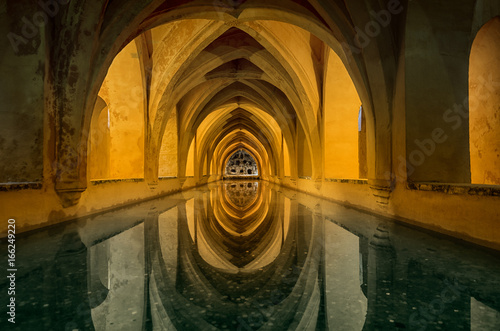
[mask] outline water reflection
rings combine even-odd
[[[500,330],[500,260],[498,256],[387,222],[379,218],[296,192],[274,187],[269,183],[236,181],[210,186],[95,217],[40,231],[18,239],[17,322],[13,329],[24,330],[289,330],[426,330],[443,329]]]
[[[260,193],[258,182],[236,182],[226,182],[221,186],[223,193],[221,196],[225,204],[234,208],[234,207],[238,209],[242,212],[243,216],[246,214],[245,211],[251,208],[257,198],[261,198],[262,196],[261,191]]]

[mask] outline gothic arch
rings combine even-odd
[[[352,52],[352,48],[346,48],[356,36],[356,26],[363,26],[372,20],[369,11],[383,7],[354,4],[345,5],[331,4],[327,6],[314,1],[300,5],[292,3],[285,6],[279,1],[249,1],[236,7],[214,4],[208,5],[200,1],[191,1],[170,7],[158,0],[145,3],[124,2],[120,7],[102,5],[90,1],[69,6],[67,10],[78,18],[86,17],[79,29],[72,29],[71,36],[64,35],[65,40],[54,38],[55,42],[65,46],[53,48],[54,71],[69,72],[72,63],[89,63],[88,67],[78,65],[80,78],[73,89],[63,90],[68,82],[67,78],[57,76],[47,84],[54,87],[54,109],[68,109],[67,113],[57,114],[60,123],[66,123],[58,129],[57,159],[58,171],[56,190],[61,193],[77,194],[86,188],[86,144],[81,144],[82,136],[90,127],[90,120],[97,93],[109,66],[115,56],[126,44],[145,31],[165,23],[187,19],[213,19],[230,26],[239,25],[245,22],[279,20],[299,27],[312,33],[338,53],[352,77],[367,112],[369,144],[368,148],[369,178],[374,187],[388,185],[384,175],[390,167],[390,144],[390,103],[395,60],[391,47],[391,29],[382,30],[362,52]],[[307,132],[307,141],[312,155],[318,155],[311,151],[322,145],[317,124],[319,119],[314,117],[315,109],[306,110],[301,121]],[[321,162],[321,158],[314,161],[314,177],[322,179]],[[97,39],[84,32],[97,29],[100,33]],[[143,64],[143,75],[146,82],[150,78],[147,69]],[[142,53],[148,55],[141,63],[146,64],[152,55],[143,49]],[[78,160],[75,167],[66,163],[67,158]],[[150,176],[156,170],[146,168],[146,177],[154,181]],[[87,43],[85,49],[72,53],[82,43]],[[148,151],[153,147],[153,156],[158,153],[158,146],[149,146]],[[149,123],[146,127],[148,135],[154,130]],[[75,42],[71,48],[64,49],[68,43]],[[56,60],[61,57],[68,58],[66,62]],[[74,116],[79,112],[83,116]],[[162,136],[158,130],[156,136]]]

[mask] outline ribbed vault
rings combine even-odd
[[[158,152],[169,111],[177,111],[179,115],[179,175],[184,176],[186,167],[187,152],[193,140],[197,136],[197,159],[212,165],[212,169],[216,169],[216,175],[222,175],[221,169],[225,158],[221,153],[230,150],[229,146],[237,140],[238,146],[253,149],[263,161],[263,176],[279,176],[283,174],[279,164],[282,138],[286,141],[289,155],[294,155],[295,143],[293,139],[297,123],[297,109],[304,109],[304,104],[298,96],[305,93],[301,84],[297,87],[288,71],[272,53],[247,33],[237,28],[229,28],[191,59],[187,60],[182,69],[167,84],[157,83],[166,88],[159,102],[158,111],[155,115],[152,131],[150,154],[151,160],[158,160]],[[202,178],[204,169],[197,169],[194,176]]]
[[[144,121],[143,144],[140,148],[144,158],[143,173],[147,183],[154,186],[158,182],[161,154],[166,155],[164,138],[167,132],[178,132],[176,159],[178,164],[170,173],[179,178],[194,177],[196,183],[219,178],[224,151],[239,145],[255,153],[261,161],[263,179],[278,181],[286,174],[295,180],[299,177],[312,178],[318,184],[324,177],[324,108],[325,57],[335,56],[345,67],[363,105],[366,119],[368,178],[373,188],[389,188],[387,172],[391,170],[391,138],[390,115],[395,66],[394,40],[391,29],[383,29],[361,50],[354,47],[358,27],[372,20],[371,11],[386,8],[382,4],[338,1],[242,1],[234,2],[197,0],[193,1],[113,1],[102,4],[90,0],[67,8],[75,15],[85,17],[85,25],[54,37],[54,46],[52,56],[54,72],[71,72],[72,63],[78,63],[79,78],[76,83],[57,75],[48,79],[47,102],[57,109],[66,109],[57,118],[55,188],[66,204],[74,204],[87,185],[88,134],[96,98],[103,93],[103,81],[113,79],[106,74],[122,51],[131,52],[127,46],[133,44],[142,82],[128,91],[140,99]],[[88,30],[100,32],[89,39]],[[86,43],[85,49],[73,52],[82,43]],[[170,121],[176,124],[175,129],[168,127]]]

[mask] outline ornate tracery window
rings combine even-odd
[[[226,176],[233,176],[237,177],[244,176],[258,176],[258,169],[257,164],[253,157],[247,152],[243,150],[238,150],[230,157],[227,163],[225,171]]]

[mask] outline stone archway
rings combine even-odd
[[[230,27],[246,25],[248,33],[259,33],[270,44],[279,45],[270,28],[262,27],[273,25],[272,20],[277,20],[303,29],[311,33],[339,54],[353,80],[367,113],[368,159],[368,178],[373,187],[385,187],[389,185],[385,175],[391,167],[390,149],[391,135],[390,119],[393,77],[395,62],[394,56],[388,56],[393,46],[390,28],[381,30],[360,53],[341,46],[349,43],[356,38],[356,26],[364,26],[372,21],[370,11],[374,9],[387,10],[377,5],[348,4],[342,9],[336,3],[325,6],[316,2],[295,3],[284,6],[281,1],[249,1],[228,6],[217,3],[208,5],[201,1],[185,1],[168,8],[162,1],[152,1],[139,4],[133,1],[125,2],[118,8],[90,0],[65,8],[66,14],[74,16],[76,22],[80,22],[78,27],[64,25],[63,15],[57,17],[54,24],[58,33],[51,40],[61,46],[53,47],[51,55],[51,68],[55,72],[70,72],[66,77],[53,76],[47,79],[48,92],[47,105],[53,108],[57,123],[62,124],[56,127],[56,170],[55,187],[58,194],[72,196],[66,201],[73,205],[87,185],[86,159],[87,155],[86,139],[94,102],[107,70],[116,55],[128,42],[146,31],[165,23],[189,19],[213,20]],[[307,95],[310,89],[299,70],[288,71],[297,87],[301,85],[305,94],[300,96],[305,103],[295,109],[306,134],[306,139],[313,161],[312,175],[316,181],[323,179],[321,152],[320,111]],[[159,147],[165,121],[150,118],[157,110],[148,108],[145,127],[146,149],[145,175],[148,182],[155,182],[157,175]],[[152,73],[148,71],[152,59],[151,46],[146,34],[139,42],[138,52],[142,66],[145,99],[150,98]],[[290,57],[298,54],[277,49],[284,57]],[[98,38],[86,31],[101,31]],[[266,24],[254,24],[257,19]],[[172,109],[165,109],[163,113],[168,114]],[[78,81],[70,80],[78,75]],[[288,66],[294,68],[291,61]]]

